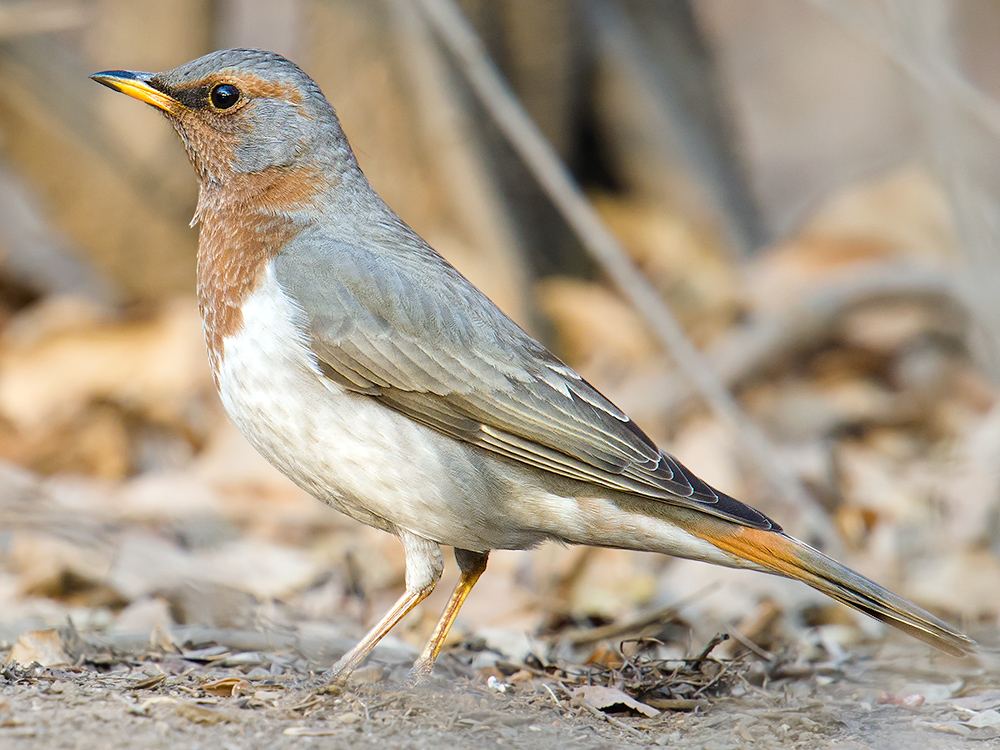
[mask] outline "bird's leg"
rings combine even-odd
[[[324,687],[339,687],[344,685],[353,671],[367,656],[379,641],[409,612],[432,592],[441,576],[443,568],[442,556],[438,544],[401,530],[399,537],[404,547],[406,562],[406,590],[389,611],[362,639],[357,645],[346,654],[333,666],[307,687],[314,689]]]
[[[460,578],[443,613],[422,653],[416,661],[408,676],[408,683],[417,683],[430,676],[436,659],[455,619],[466,598],[486,568],[489,552],[481,553],[455,548],[455,557],[460,569]]]

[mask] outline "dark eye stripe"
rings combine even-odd
[[[151,86],[161,91],[174,99],[184,106],[190,109],[199,109],[209,106],[209,87],[204,85],[177,87],[169,87],[162,84],[153,79],[149,82]]]
[[[230,84],[214,84],[210,87],[206,85],[198,85],[178,87],[168,87],[155,81],[150,81],[150,85],[173,98],[188,109],[201,109],[212,106],[211,98],[212,92],[223,86],[228,86],[233,89],[236,94],[237,100],[240,95],[239,90]],[[216,106],[216,108],[223,111],[228,107]]]

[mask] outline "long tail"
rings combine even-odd
[[[906,599],[891,592],[807,545],[783,533],[728,524],[724,522],[701,524],[691,531],[726,552],[753,563],[775,574],[801,581],[831,597],[951,654],[961,656],[974,651],[977,645],[962,633]]]

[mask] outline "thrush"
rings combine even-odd
[[[350,517],[397,536],[406,552],[405,591],[387,614],[322,677],[324,683],[341,685],[389,630],[433,590],[444,568],[439,544],[453,547],[461,579],[410,675],[416,680],[428,676],[460,607],[485,568],[491,549],[528,549],[546,540],[659,553],[791,577],[951,654],[962,655],[974,647],[967,637],[933,615],[790,536],[765,515],[708,485],[657,446],[627,415],[524,331],[437,253],[384,203],[362,173],[334,111],[315,83],[296,64],[268,51],[236,49],[215,52],[163,73],[105,71],[91,78],[162,110],[181,137],[200,184],[195,220],[200,224],[197,289],[210,365],[223,405],[239,429],[264,457],[306,491]]]

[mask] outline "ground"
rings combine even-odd
[[[368,748],[552,748],[666,747],[717,750],[732,748],[948,749],[1000,747],[1000,669],[933,655],[919,643],[895,642],[876,655],[823,663],[737,659],[676,662],[635,661],[617,669],[558,668],[553,665],[511,665],[501,661],[474,671],[474,653],[460,648],[445,656],[430,683],[414,688],[404,687],[407,654],[384,649],[341,694],[325,696],[295,690],[304,678],[303,660],[287,650],[239,652],[221,645],[146,647],[128,654],[63,631],[63,644],[75,640],[78,667],[8,666],[0,675],[0,747],[22,750],[149,748]],[[611,704],[615,697],[580,689],[587,682],[625,688],[632,695],[688,694],[688,698],[658,700],[670,709],[655,713],[646,703],[635,703],[642,713]]]

